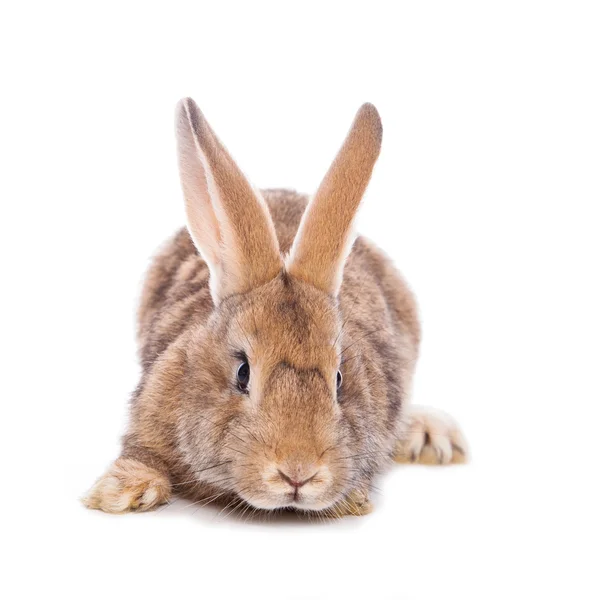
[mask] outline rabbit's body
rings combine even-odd
[[[351,239],[351,223],[379,149],[381,135],[377,113],[366,105],[315,198],[309,203],[307,197],[285,190],[252,191],[193,103],[185,101],[178,121],[183,188],[188,206],[189,230],[182,230],[161,250],[150,269],[142,292],[138,329],[143,376],[131,404],[131,417],[121,456],[85,498],[88,506],[116,513],[132,509],[144,510],[166,501],[172,492],[199,500],[225,499],[265,509],[288,507],[342,514],[363,514],[369,510],[368,492],[373,478],[391,459],[454,462],[464,457],[464,444],[458,428],[445,414],[407,407],[420,338],[415,298],[388,259],[365,238]]]

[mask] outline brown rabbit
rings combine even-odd
[[[145,283],[139,315],[139,339],[143,376],[131,402],[130,420],[121,455],[83,499],[88,507],[115,513],[155,508],[174,493],[201,501],[220,499],[268,510],[287,507],[333,515],[364,514],[370,510],[369,490],[374,477],[392,460],[442,463],[463,462],[467,451],[462,435],[450,416],[409,405],[410,388],[418,352],[420,333],[414,297],[388,259],[366,239],[353,237],[353,221],[380,150],[382,130],[379,114],[370,103],[362,106],[340,151],[312,200],[287,190],[254,190],[190,98],[178,104],[176,119],[180,171],[189,227],[179,232],[154,261]]]

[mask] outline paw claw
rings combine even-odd
[[[457,452],[463,455],[464,456],[466,456],[466,451],[460,446],[454,443],[453,442],[452,447],[453,451]]]
[[[405,418],[406,431],[397,444],[395,458],[396,462],[404,462],[445,465],[453,463],[465,463],[467,457],[466,444],[463,435],[455,421],[448,415],[440,411],[418,407],[410,407]]]

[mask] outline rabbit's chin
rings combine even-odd
[[[335,503],[337,499],[324,500],[307,497],[303,498],[302,496],[294,499],[293,494],[287,494],[285,495],[280,495],[253,497],[246,497],[242,495],[243,500],[256,508],[264,510],[272,510],[290,508],[306,511],[321,511],[332,507]]]

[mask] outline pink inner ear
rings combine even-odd
[[[190,104],[186,99],[178,104],[176,116],[176,129],[180,176],[184,197],[189,232],[196,247],[209,267],[211,275],[210,279],[211,293],[215,302],[218,297],[218,286],[221,275],[221,232],[211,199],[209,189],[206,159],[194,133],[190,115]]]
[[[177,130],[181,174],[190,231],[195,243],[211,268],[211,290],[214,299],[221,299],[231,294],[245,292],[274,278],[283,266],[275,230],[267,207],[261,196],[255,192],[235,162],[213,132],[201,112],[191,99],[182,100]]]

